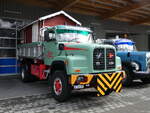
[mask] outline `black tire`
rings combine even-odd
[[[150,83],[150,78],[141,78],[141,81],[146,84]]]
[[[30,70],[30,66],[26,64],[27,65],[22,65],[21,72],[21,76],[20,77],[23,82],[32,82],[37,80],[37,78],[35,76],[31,75]]]
[[[123,67],[124,72],[125,70],[126,75],[124,79],[122,80],[123,86],[130,86],[131,85],[133,80],[132,75],[133,77],[132,73],[133,74],[131,70],[129,68],[125,67]]]
[[[68,77],[64,71],[55,71],[54,73],[53,71],[52,77],[49,77],[50,86],[50,90],[52,95],[55,99],[56,100],[60,102],[63,102],[69,99],[71,94],[71,90],[70,86],[68,82]],[[60,84],[61,88],[57,88],[57,85]],[[59,90],[61,91],[56,91]],[[59,83],[56,83],[57,82]]]

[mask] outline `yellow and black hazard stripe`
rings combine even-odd
[[[81,75],[87,78],[87,81],[85,82],[81,82],[78,84],[82,85],[89,84],[91,83],[92,80],[93,82],[94,75],[92,74],[89,74],[85,75]],[[77,84],[76,83],[76,82],[79,76],[82,76],[80,75],[71,75],[71,85]]]
[[[97,89],[99,93],[98,92],[98,96],[105,95],[106,93],[107,92],[111,90],[113,90],[117,92],[120,92],[121,91],[122,85],[123,73],[121,72],[116,72],[114,73],[108,73],[98,74],[97,79]]]

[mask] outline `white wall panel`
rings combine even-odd
[[[32,25],[32,42],[37,42],[38,40],[38,22]]]

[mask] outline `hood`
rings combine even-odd
[[[64,50],[87,50],[91,49],[89,50],[96,48],[111,48],[115,49],[115,47],[110,45],[104,45],[93,43],[72,43],[74,42],[69,43],[63,42],[65,43],[60,42],[62,43],[58,43],[60,44],[64,44]]]
[[[122,51],[118,51],[117,54],[119,55],[123,54],[127,54],[132,56],[136,55],[137,56],[143,56],[141,57],[145,56],[146,57],[148,53],[149,58],[150,56],[150,52],[146,51],[134,51],[130,52]]]

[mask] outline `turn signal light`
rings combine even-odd
[[[80,71],[82,70],[79,69],[75,70],[75,72],[82,72]]]

